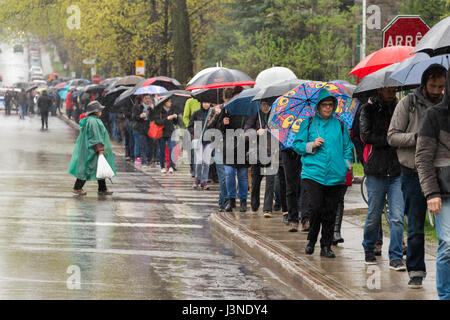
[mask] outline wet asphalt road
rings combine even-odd
[[[113,197],[98,197],[96,182],[88,182],[84,188],[89,194],[85,197],[74,196],[71,192],[75,178],[66,173],[77,133],[61,120],[51,116],[48,132],[40,132],[40,121],[37,117],[21,120],[15,115],[7,118],[0,112],[0,299],[298,299],[306,299],[301,293],[293,291],[270,271],[243,253],[231,248],[228,243],[210,234],[208,218],[217,201],[215,193],[192,191],[189,176],[178,174],[162,177],[155,168],[149,175],[138,171],[121,156],[115,158],[118,175],[108,187],[114,191]]]

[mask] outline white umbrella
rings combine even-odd
[[[297,77],[291,69],[283,67],[273,67],[260,72],[257,76],[255,81],[256,83],[254,87],[257,88],[263,88],[278,82],[297,79]]]

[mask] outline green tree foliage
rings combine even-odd
[[[226,22],[215,25],[214,32],[206,45],[202,55],[202,64],[210,66],[216,61],[222,61],[225,66],[240,69],[255,77],[260,71],[273,66],[285,66],[293,70],[299,78],[318,80],[353,79],[346,74],[351,67],[352,49],[354,41],[355,29],[353,7],[347,8],[338,0],[267,0],[263,1],[249,0],[234,0],[223,5],[223,12],[228,18]]]
[[[400,0],[400,6],[401,14],[409,14],[420,15],[429,26],[432,27],[443,18],[450,15],[450,0],[429,0],[425,1],[421,0]]]

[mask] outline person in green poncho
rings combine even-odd
[[[107,189],[105,179],[96,179],[97,165],[99,155],[103,154],[115,175],[116,173],[114,163],[112,148],[108,132],[100,119],[102,111],[105,107],[101,105],[98,101],[92,101],[86,108],[86,117],[79,122],[81,128],[69,166],[68,173],[75,176],[77,179],[74,186],[73,193],[77,195],[86,195],[87,193],[82,189],[86,181],[98,181],[98,191],[99,195],[110,195],[113,193]]]

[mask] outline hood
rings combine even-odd
[[[337,98],[332,95],[327,89],[324,88],[320,90],[318,97],[318,101],[316,105],[316,112],[318,107],[322,101],[330,97],[333,98],[334,102],[334,107],[332,116],[335,112],[337,107],[338,102]]]
[[[437,104],[431,101],[423,95],[423,89],[424,87],[420,86],[422,87],[417,88],[413,91],[418,101],[427,108],[428,108],[433,106]],[[438,103],[442,101],[440,99],[440,101]]]

